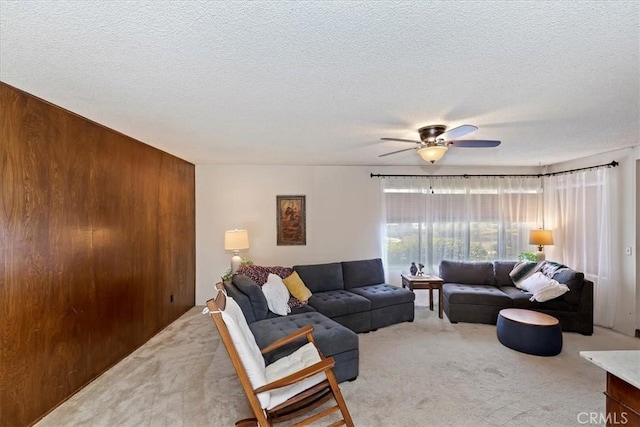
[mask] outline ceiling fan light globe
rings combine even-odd
[[[423,160],[428,161],[432,163],[441,159],[449,148],[447,146],[437,145],[429,146],[420,148],[417,152]]]

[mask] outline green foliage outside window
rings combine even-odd
[[[419,255],[418,238],[413,236],[397,241],[389,241],[388,248],[387,258],[390,265],[408,265],[412,262],[420,261],[424,259],[424,255]],[[461,260],[465,258],[463,241],[461,239],[447,238],[434,238],[431,248],[433,252],[432,259],[438,264],[440,260],[445,259]],[[480,261],[489,260],[489,251],[478,242],[471,242],[469,250],[469,255],[468,259],[474,261]]]

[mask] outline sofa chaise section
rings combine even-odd
[[[313,336],[324,355],[333,357],[336,363],[334,372],[338,381],[353,380],[358,376],[359,352],[357,332],[367,332],[389,325],[414,319],[414,292],[384,283],[384,273],[381,259],[365,260],[294,266],[293,269],[312,293],[306,305],[291,307],[291,313],[283,317],[270,312],[261,286],[245,274],[235,274],[231,281],[224,283],[227,292],[240,306],[259,347],[262,348],[304,326],[310,325],[314,327]],[[270,363],[290,354],[298,348],[301,343],[293,342],[265,357]]]
[[[440,276],[443,280],[443,296],[444,310],[451,323],[463,322],[474,323],[496,324],[499,312],[502,308],[522,308],[546,313],[558,319],[564,332],[578,332],[584,335],[591,335],[593,331],[593,282],[584,279],[583,273],[567,268],[562,268],[553,275],[553,279],[568,286],[570,290],[562,296],[543,302],[531,301],[532,294],[521,290],[515,286],[509,275],[518,261],[471,262],[443,260],[440,265]]]
[[[358,375],[359,361],[358,337],[353,331],[307,306],[293,308],[292,313],[286,316],[279,316],[269,311],[266,299],[260,286],[247,276],[243,275],[235,275],[231,282],[224,283],[228,296],[234,299],[240,306],[259,347],[262,348],[304,326],[310,325],[314,327],[313,336],[320,350],[324,355],[335,359],[334,373],[338,382],[342,382],[355,379]],[[266,356],[266,360],[270,363],[292,353],[304,343],[292,343],[277,350]]]
[[[342,262],[343,278],[345,289],[367,299],[371,302],[371,329],[376,329],[398,323],[414,320],[414,308],[415,294],[405,289],[385,283],[383,264],[381,259],[370,259],[372,260]]]

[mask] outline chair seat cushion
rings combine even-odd
[[[378,284],[376,285],[364,286],[350,289],[350,291],[366,298],[371,301],[371,307],[374,309],[415,301],[415,294],[409,290],[386,284]]]
[[[295,373],[320,361],[321,359],[316,347],[311,343],[307,343],[293,353],[274,362],[266,367],[266,376],[267,384],[291,374]],[[262,409],[270,409],[282,403],[301,392],[323,381],[327,377],[323,372],[288,386],[270,391],[270,401],[267,407]]]
[[[340,290],[333,290],[315,293],[309,298],[308,304],[321,313],[331,318],[334,318],[351,314],[369,311],[371,310],[371,302],[366,298],[350,291]]]

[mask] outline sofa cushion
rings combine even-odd
[[[563,295],[564,300],[573,305],[578,305],[580,302],[580,298],[584,282],[584,274],[569,268],[565,268],[557,272],[553,275],[553,279],[557,280],[560,283],[565,283],[569,288],[569,292]]]
[[[493,265],[494,269],[495,283],[497,287],[504,286],[514,286],[514,283],[511,278],[510,274],[513,269],[518,262],[516,261],[494,261]]]
[[[489,262],[479,262],[457,261],[442,260],[440,264],[440,269],[439,274],[445,283],[451,283],[477,285],[494,285],[493,263]]]
[[[324,292],[314,293],[308,302],[314,309],[328,317],[333,318],[356,313],[370,311],[372,307],[371,301],[364,297],[349,291],[341,290],[333,290]]]
[[[344,284],[344,289],[350,289],[358,287],[381,284],[385,282],[384,272],[382,260],[378,258],[376,259],[342,262],[342,268]]]
[[[260,286],[248,276],[241,274],[235,274],[232,279],[232,283],[244,294],[249,298],[254,315],[254,321],[265,319],[269,310],[266,298]],[[247,320],[250,324],[249,320]]]
[[[449,304],[461,304],[480,305],[502,307],[507,308],[512,306],[511,298],[497,287],[490,285],[472,285],[457,283],[445,283],[443,286],[443,294],[447,297]]]
[[[250,301],[248,296],[239,290],[231,281],[228,281],[223,283],[229,297],[235,300],[242,310],[245,317],[246,321],[250,324],[256,321],[255,315]]]
[[[532,294],[528,292],[515,287],[516,286],[503,286],[499,289],[509,296],[512,300],[514,308],[522,308],[522,309],[530,307],[532,304],[530,300]]]
[[[312,293],[344,289],[343,275],[341,263],[337,262],[338,263],[332,263],[309,265],[298,265],[293,267],[307,287]]]
[[[321,352],[328,357],[345,352],[358,349],[358,337],[353,331],[317,312],[307,312],[284,317],[282,316],[255,322],[249,325],[259,347],[263,348],[275,341],[307,325],[314,325],[313,336]],[[306,342],[306,338],[301,338],[265,355],[265,359],[270,363],[284,356],[290,354]]]
[[[567,312],[576,312],[576,307],[569,304],[561,297],[550,300],[542,303],[535,301],[530,301],[532,294],[528,292],[519,289],[512,286],[506,286],[499,288],[512,299],[514,308],[538,310],[560,311]]]
[[[390,306],[400,304],[413,302],[415,299],[415,294],[409,290],[386,284],[377,284],[368,286],[353,288],[350,291],[366,298],[371,301],[371,305],[372,309],[376,309]]]

